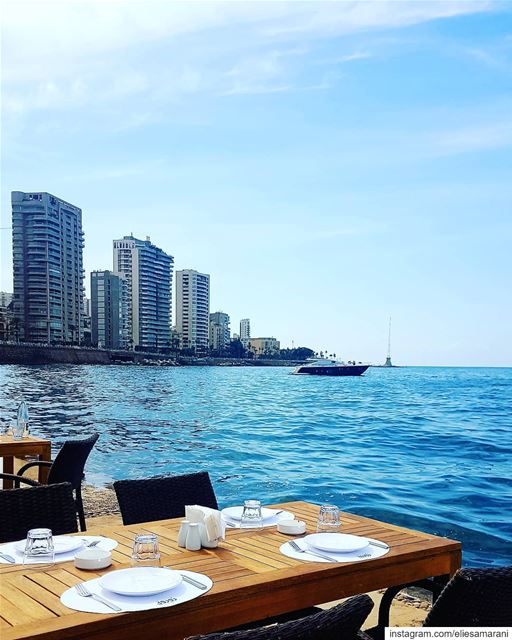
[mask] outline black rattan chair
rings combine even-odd
[[[48,466],[49,470],[47,484],[53,484],[65,482],[69,482],[75,492],[75,498],[76,508],[79,518],[81,531],[86,531],[86,526],[81,491],[81,486],[84,473],[84,468],[88,457],[91,451],[99,437],[99,434],[94,434],[87,438],[79,440],[70,440],[65,442],[55,458],[53,462],[37,461],[31,462],[21,467],[15,479],[15,486],[19,487],[20,477],[30,468],[37,466]]]
[[[359,630],[373,607],[373,603],[370,597],[366,595],[358,595],[337,606],[306,617],[280,624],[250,629],[215,633],[190,637],[186,640],[341,640],[355,640]]]
[[[6,490],[0,491],[0,543],[24,539],[30,529],[42,527],[51,529],[54,535],[78,532],[75,502],[74,501],[71,483],[61,483],[51,485],[42,485],[35,487]],[[0,478],[11,477],[10,474],[0,474]]]
[[[185,505],[197,504],[218,510],[218,503],[207,471],[183,475],[151,478],[136,480],[123,480],[114,482],[114,486],[121,512],[123,524],[127,525],[185,516]]]
[[[427,627],[442,627],[446,626],[465,627],[503,627],[512,626],[512,567],[500,568],[473,568],[459,569],[434,601],[433,605],[422,626]],[[379,625],[360,635],[361,640],[381,640],[384,636],[384,628],[389,625],[389,619],[384,618],[379,621]],[[429,590],[428,584],[424,581],[424,587]]]
[[[512,566],[497,568],[470,568],[458,570],[439,596],[425,620],[423,626],[430,627],[454,626],[459,627],[512,627]]]

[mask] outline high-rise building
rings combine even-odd
[[[113,252],[114,272],[124,277],[127,290],[127,323],[126,330],[130,347],[157,348],[168,347],[170,339],[171,319],[172,280],[174,258],[152,244],[149,237],[142,241],[131,235],[113,242]]]
[[[122,276],[115,274],[110,271],[92,271],[91,276],[91,346],[113,349],[126,348],[126,334],[125,336],[127,303],[126,284]]]
[[[230,319],[229,315],[221,311],[210,313],[209,334],[210,332],[210,347],[215,350],[222,350],[228,347],[230,340]]]
[[[210,286],[210,276],[188,269],[176,272],[176,327],[180,337],[182,347],[203,350],[208,349],[209,337],[209,308]]]
[[[250,327],[250,319],[246,318],[240,321],[240,339],[243,345],[246,347],[248,343],[251,336]]]
[[[80,344],[83,332],[83,308],[84,286],[83,256],[84,236],[82,229],[82,210],[46,192],[30,193],[15,191],[11,193],[12,205],[14,298],[13,310],[20,340],[41,343],[65,343]]]

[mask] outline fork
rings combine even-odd
[[[98,545],[101,541],[102,540],[95,540],[91,542],[85,539],[82,539],[82,540],[87,548],[92,548]]]
[[[78,594],[83,597],[91,597],[95,600],[105,605],[111,609],[117,612],[123,611],[122,609],[116,605],[112,603],[100,596],[91,592],[84,583],[79,583],[74,586]]]
[[[290,540],[289,543],[292,548],[296,551],[300,553],[304,553],[322,558],[331,562],[337,562],[337,560],[329,556],[316,551],[314,551],[303,549],[293,540]]]
[[[358,555],[358,558],[367,558],[371,557],[372,554],[368,553],[364,554]]]

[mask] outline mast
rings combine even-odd
[[[392,367],[391,354],[391,317],[389,318],[388,337],[388,349],[386,361],[384,366],[388,367]]]

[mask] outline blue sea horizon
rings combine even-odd
[[[64,440],[97,431],[101,436],[87,464],[87,482],[100,487],[118,479],[208,470],[222,507],[254,496],[268,503],[300,499],[318,503],[335,503],[343,510],[462,541],[465,566],[512,565],[512,368],[426,367],[372,368],[361,378],[330,378],[290,375],[292,369],[275,367],[134,367],[49,365],[45,366],[1,365],[0,407],[3,422],[13,418],[20,399],[28,401],[32,433],[51,439],[56,451]]]

